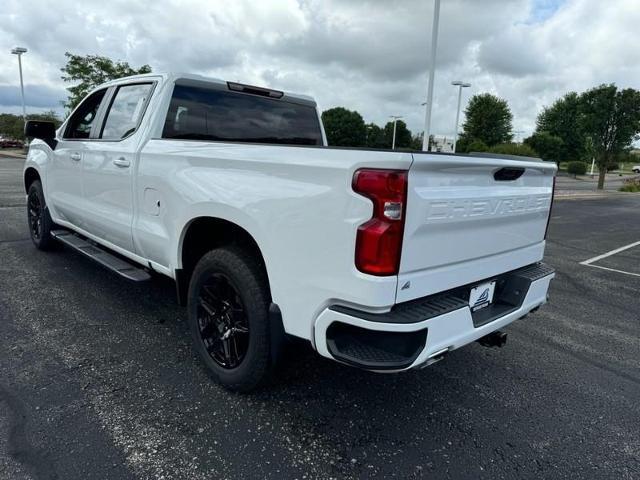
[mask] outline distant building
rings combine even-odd
[[[433,142],[432,151],[444,153],[454,153],[453,146],[453,137],[434,135],[433,138]]]

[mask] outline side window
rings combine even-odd
[[[144,84],[126,85],[118,87],[108,112],[101,136],[102,139],[117,140],[124,138],[130,135],[135,131],[144,112],[144,108],[151,92],[152,84]]]
[[[98,110],[107,89],[102,89],[94,93],[84,100],[69,120],[63,137],[73,139],[82,139],[89,138],[92,127],[96,119]]]

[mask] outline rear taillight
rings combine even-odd
[[[373,204],[373,213],[372,218],[358,228],[356,241],[355,262],[357,269],[364,273],[381,276],[394,275],[398,273],[400,261],[406,206],[407,190],[407,171],[397,170],[362,169],[355,172],[352,185],[354,191],[372,200]]]
[[[549,208],[547,223],[546,225],[544,239],[546,240],[552,211],[554,198],[555,194],[556,181],[556,177],[554,174],[553,181],[552,193],[551,202]]]

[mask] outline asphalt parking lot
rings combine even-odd
[[[420,371],[385,376],[363,372],[330,362],[303,348],[296,349],[271,388],[250,396],[234,395],[211,383],[191,351],[184,311],[175,304],[173,284],[160,278],[138,285],[124,281],[70,250],[46,254],[35,250],[28,237],[21,179],[22,160],[0,158],[0,479],[19,479],[390,478],[512,478],[631,479],[640,477],[640,244],[584,265],[579,263],[640,241],[640,195],[611,194],[601,198],[562,199],[554,204],[546,261],[557,269],[548,306],[508,327],[509,341],[503,349],[490,349],[474,344],[451,353],[444,361]]]

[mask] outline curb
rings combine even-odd
[[[0,157],[18,158],[22,159],[26,159],[26,154],[23,154],[15,152],[5,152],[1,150],[0,151]]]
[[[609,191],[600,193],[596,192],[574,193],[570,193],[564,194],[557,191],[554,196],[554,200],[563,200],[594,198],[608,198],[618,196],[640,196],[640,192],[629,192]]]

